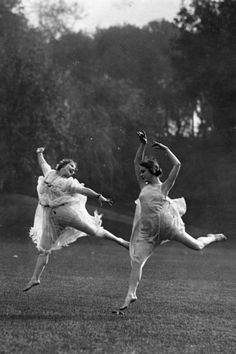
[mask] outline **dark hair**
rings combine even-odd
[[[77,170],[77,164],[73,159],[65,158],[60,161],[59,162],[56,166],[56,170],[58,171],[65,166],[70,163],[74,163],[76,166],[76,172]]]
[[[151,159],[149,158],[142,161],[141,161],[139,165],[148,169],[150,173],[158,177],[159,176],[162,174],[162,170],[159,165],[157,161],[155,159]]]

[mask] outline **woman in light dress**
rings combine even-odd
[[[39,177],[37,189],[39,201],[36,211],[34,221],[34,225],[30,231],[30,235],[36,244],[39,254],[32,277],[26,286],[22,291],[28,291],[33,287],[40,284],[40,277],[48,261],[51,252],[76,241],[79,237],[88,236],[95,236],[111,240],[128,249],[129,247],[129,242],[121,238],[115,236],[101,226],[101,216],[96,211],[93,216],[88,213],[86,207],[87,197],[95,198],[101,203],[107,203],[112,204],[112,200],[97,193],[91,189],[87,188],[76,179],[72,177],[77,170],[77,165],[72,159],[64,159],[59,162],[55,169],[51,168],[44,158],[44,148],[37,148],[38,162],[44,175]]]
[[[155,247],[169,240],[175,240],[194,250],[201,250],[208,245],[216,241],[227,240],[223,234],[208,234],[204,237],[194,238],[185,231],[185,227],[181,217],[186,211],[186,206],[184,198],[175,199],[171,200],[168,195],[174,184],[180,170],[181,164],[177,157],[172,153],[168,147],[155,141],[151,147],[162,150],[170,160],[172,164],[172,168],[168,177],[163,183],[160,179],[162,171],[158,163],[155,159],[149,159],[144,156],[147,140],[146,134],[144,130],[137,132],[140,140],[140,145],[137,151],[134,162],[135,171],[140,190],[139,198],[136,202],[136,208],[130,244],[131,270],[127,295],[123,304],[118,311],[113,311],[120,315],[133,302],[137,300],[136,290],[141,279],[143,266],[153,252]]]

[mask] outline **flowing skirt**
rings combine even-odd
[[[141,205],[139,199],[135,201],[136,207],[130,243],[130,254],[131,260],[143,263],[148,259],[153,252],[155,247],[164,243],[172,239],[177,231],[185,231],[185,226],[181,216],[185,214],[186,210],[186,204],[184,198],[173,199],[167,198],[160,211],[159,210],[153,218],[148,215],[143,216],[141,212]]]
[[[79,237],[89,236],[89,234],[83,231],[86,225],[93,235],[100,236],[102,235],[102,221],[101,219],[102,215],[99,215],[96,210],[93,216],[88,213],[85,207],[86,198],[82,206],[81,202],[79,203],[67,203],[61,206],[55,208],[51,207],[46,207],[38,204],[35,214],[33,227],[30,230],[30,235],[38,250],[49,253],[52,251],[60,249],[64,246],[68,246],[69,244],[75,242]],[[77,228],[72,227],[70,226],[76,218],[76,222]],[[60,219],[57,215],[57,210],[59,211],[60,208]],[[81,224],[81,230],[78,228]]]

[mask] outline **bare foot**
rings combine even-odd
[[[33,280],[29,281],[29,282],[23,290],[23,292],[29,291],[31,288],[40,284],[40,283],[39,279],[38,281],[36,280]]]
[[[223,234],[207,234],[208,238],[210,236],[214,236],[216,241],[226,241],[227,239],[227,237]]]
[[[128,308],[129,305],[137,300],[137,297],[135,296],[128,296],[125,300],[124,304],[121,306],[119,310],[122,311],[123,311]]]

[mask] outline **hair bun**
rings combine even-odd
[[[159,165],[156,159],[149,158],[145,157],[143,161],[140,164],[140,166],[142,166],[148,169],[150,173],[158,177],[159,176],[162,174],[162,170]]]

